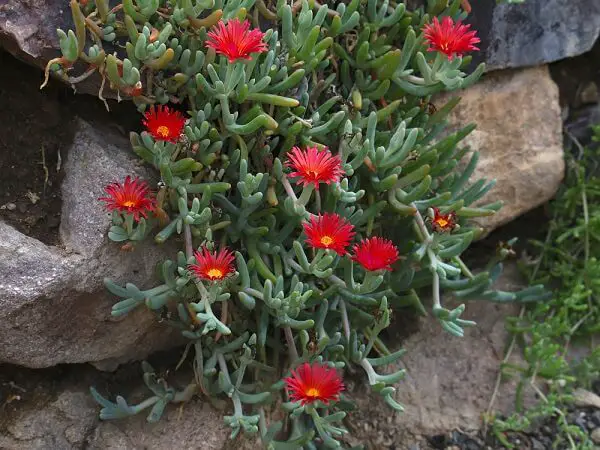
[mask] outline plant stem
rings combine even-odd
[[[437,272],[433,270],[432,275],[432,293],[433,297],[434,307],[441,307],[440,295],[439,284],[439,276]]]
[[[243,411],[241,402],[239,397],[235,389],[231,395],[232,401],[234,405],[234,416],[239,417],[243,416]],[[221,372],[223,373],[225,378],[229,384],[232,384],[231,381],[227,365],[223,354],[217,353],[217,358]]]
[[[305,206],[309,201],[314,190],[315,190],[312,184],[309,184],[303,188],[302,192],[298,200],[299,203]]]
[[[315,192],[315,208],[318,214],[321,212],[321,196],[319,191],[318,188]]]
[[[192,239],[191,228],[189,224],[185,223],[184,224],[183,229],[184,235],[185,249],[186,257],[188,260],[193,257],[193,248]]]
[[[285,175],[282,175],[281,180],[280,179],[282,186],[283,184],[284,189],[288,195],[295,202],[299,201],[289,181]]]
[[[344,299],[340,299],[339,305],[342,316],[342,323],[344,331],[345,336],[348,342],[349,342],[350,338],[350,327],[349,320],[345,303]]]
[[[431,234],[429,232],[421,214],[416,207],[414,203],[413,202],[410,206],[414,208],[415,208],[415,212],[414,216],[418,227],[422,234],[426,242],[431,242],[432,238]]]
[[[293,335],[290,326],[284,326],[283,328],[286,340],[288,347],[290,359],[290,362],[298,361],[299,357],[294,341]]]

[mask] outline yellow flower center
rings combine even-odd
[[[326,236],[321,237],[320,242],[325,246],[330,246],[334,241],[335,240],[331,237],[326,235]]]
[[[134,207],[136,204],[137,203],[131,200],[126,200],[128,201],[123,202],[123,206],[128,207]]]
[[[213,268],[207,271],[208,278],[209,277],[212,279],[218,279],[223,278],[224,275],[222,270],[215,268]]]
[[[169,127],[162,125],[157,128],[156,133],[163,137],[168,137],[170,133]]]
[[[436,222],[441,228],[445,228],[449,223],[449,221],[443,218],[438,218],[436,221]]]
[[[314,388],[310,388],[307,390],[305,395],[308,397],[319,397],[320,395],[320,393],[318,389],[313,387]]]

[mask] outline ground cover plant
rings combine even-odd
[[[550,424],[554,431],[553,448],[594,449],[594,444],[587,429],[572,411],[582,404],[582,396],[587,391],[595,391],[600,374],[600,352],[596,343],[598,330],[600,329],[598,299],[600,286],[598,282],[600,245],[600,209],[599,205],[600,183],[598,168],[599,157],[600,127],[596,125],[593,129],[593,143],[585,148],[567,132],[567,171],[565,183],[549,207],[550,220],[543,240],[532,240],[528,256],[521,261],[521,267],[531,282],[543,283],[554,291],[550,300],[523,308],[519,316],[509,318],[507,325],[514,336],[502,366],[502,377],[519,379],[516,412],[507,418],[488,416],[491,432],[509,448],[515,448],[507,437],[516,432],[530,432],[543,425]],[[509,362],[510,353],[519,349],[523,349],[524,363],[517,365]],[[532,389],[538,394],[534,405],[525,406],[522,394]],[[569,350],[574,347],[585,349],[578,358]]]
[[[431,95],[467,87],[483,75],[483,64],[469,74],[465,72],[480,39],[465,23],[460,1],[435,0],[412,12],[394,1],[356,0],[345,2],[238,0],[125,0],[114,5],[106,0],[70,0],[74,29],[58,32],[62,55],[50,61],[46,71],[75,85],[89,76],[101,76],[100,99],[111,93],[138,106],[145,131],[131,134],[131,149],[160,175],[157,183],[131,176],[107,186],[99,201],[112,215],[108,237],[127,251],[134,251],[140,241],[153,238],[158,246],[171,239],[181,245],[181,251],[159,265],[157,286],[120,285],[106,279],[106,287],[119,299],[111,313],[121,317],[136,308],[149,308],[163,324],[176,327],[189,342],[181,360],[193,360],[195,376],[185,387],[171,386],[146,363],[143,378],[152,395],[139,404],[130,404],[121,396],[114,402],[92,389],[103,419],[122,418],[145,411],[150,422],[159,420],[168,404],[185,402],[196,396],[231,399],[232,413],[223,417],[235,436],[242,432],[258,435],[266,448],[347,448],[343,419],[354,404],[344,392],[343,369],[349,366],[363,369],[373,390],[394,412],[403,410],[394,398],[394,386],[404,373],[385,369],[401,358],[402,349],[389,350],[378,335],[391,324],[391,311],[410,307],[437,317],[441,331],[460,337],[473,322],[460,318],[466,306],[446,309],[442,295],[501,302],[538,300],[546,295],[539,284],[515,293],[492,290],[509,250],[502,247],[483,271],[473,274],[459,256],[484,231],[469,220],[494,214],[502,204],[479,202],[494,185],[494,180],[470,180],[479,157],[460,142],[475,126],[445,133],[446,118],[459,99],[435,107]]]

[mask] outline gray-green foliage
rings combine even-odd
[[[430,95],[469,86],[483,74],[483,64],[469,75],[462,71],[471,57],[448,59],[443,54],[429,53],[421,30],[432,14],[464,19],[459,0],[429,2],[428,10],[407,11],[403,3],[374,0],[352,0],[329,7],[304,0],[293,4],[255,0],[125,0],[111,10],[106,0],[97,0],[82,8],[76,1],[70,2],[76,30],[59,33],[63,56],[51,61],[47,69],[75,83],[82,78],[68,76],[75,62],[86,62],[104,78],[105,85],[132,99],[142,112],[151,104],[175,103],[185,109],[189,118],[179,143],[158,142],[149,133],[130,133],[133,151],[162,176],[157,195],[162,214],[137,223],[115,212],[109,238],[134,243],[152,234],[158,244],[182,236],[184,249],[159,267],[160,285],[148,288],[105,282],[110,291],[122,299],[112,309],[116,317],[145,305],[163,322],[180,329],[194,350],[195,377],[183,392],[175,391],[146,364],[144,378],[154,397],[132,407],[120,396],[114,404],[93,391],[104,419],[124,417],[151,408],[148,421],[157,421],[168,403],[184,401],[197,393],[231,398],[234,414],[224,417],[235,437],[240,431],[259,434],[268,449],[345,447],[341,422],[350,404],[346,396],[332,406],[283,403],[291,431],[282,435],[282,422],[267,423],[264,406],[284,394],[282,377],[302,361],[323,361],[340,369],[349,365],[363,367],[372,388],[395,410],[403,409],[394,398],[394,384],[402,378],[402,369],[382,376],[375,368],[395,363],[403,353],[388,351],[378,334],[391,324],[391,308],[410,307],[426,312],[420,296],[433,294],[433,311],[443,329],[459,337],[472,322],[461,319],[464,304],[450,311],[441,304],[440,290],[461,299],[482,298],[491,301],[533,301],[543,293],[540,285],[518,293],[497,292],[490,287],[501,271],[501,255],[483,272],[473,276],[459,256],[482,233],[468,219],[494,214],[500,203],[474,205],[492,188],[494,181],[469,182],[478,158],[475,152],[462,170],[457,164],[469,151],[460,142],[474,127],[443,135],[447,116],[458,101],[457,97],[435,112],[429,107]],[[301,223],[320,211],[335,212],[351,221],[359,237],[392,234],[404,258],[388,273],[368,273],[350,259],[328,251],[315,251],[304,243]],[[345,174],[341,181],[315,190],[292,185],[286,175],[286,153],[293,147],[325,146],[341,157]],[[222,19],[248,18],[254,27],[264,29],[268,50],[244,63],[231,63],[206,47],[207,29]],[[206,283],[194,278],[186,267],[193,262],[192,249],[201,245],[213,248],[223,244],[235,249],[237,274],[222,283]],[[448,234],[433,233],[429,221],[433,207],[457,214],[461,226]]]

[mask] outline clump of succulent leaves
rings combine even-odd
[[[470,219],[494,214],[502,205],[477,203],[494,186],[494,181],[470,180],[479,156],[460,143],[475,127],[444,134],[447,115],[458,102],[458,97],[437,108],[430,102],[432,94],[468,87],[482,75],[483,64],[467,75],[464,71],[479,40],[462,21],[466,16],[460,1],[434,0],[416,11],[407,11],[404,4],[386,0],[352,0],[344,2],[249,0],[128,0],[115,4],[106,0],[70,0],[74,30],[58,31],[62,55],[49,63],[46,71],[75,84],[93,75],[102,81],[100,99],[108,92],[137,104],[146,132],[130,134],[132,150],[161,176],[151,183],[132,176],[112,183],[101,200],[113,215],[108,237],[132,251],[141,240],[152,239],[159,245],[169,240],[179,243],[182,249],[160,265],[157,286],[118,285],[106,279],[107,289],[121,299],[112,309],[113,316],[122,316],[137,308],[148,308],[161,321],[180,330],[189,343],[184,356],[193,360],[195,376],[186,387],[171,386],[144,363],[144,380],[153,395],[135,406],[118,396],[114,403],[92,389],[103,419],[121,418],[146,411],[150,422],[159,420],[168,404],[184,402],[195,396],[230,398],[233,411],[224,418],[234,437],[241,431],[257,435],[267,449],[348,447],[343,419],[354,404],[343,383],[344,367],[353,366],[364,371],[373,393],[398,412],[403,408],[394,398],[394,386],[404,375],[395,365],[403,351],[389,351],[378,335],[390,325],[392,309],[411,308],[438,318],[441,331],[460,337],[472,322],[461,318],[465,305],[446,310],[442,302],[442,292],[460,299],[474,298],[496,302],[533,301],[544,295],[540,285],[516,293],[492,290],[508,250],[503,247],[484,271],[473,274],[461,260],[461,253],[484,231]],[[423,305],[422,298],[433,298],[432,307]],[[267,414],[280,407],[285,414]]]

